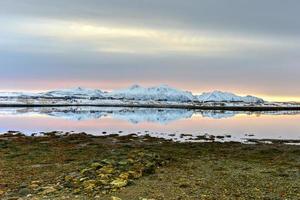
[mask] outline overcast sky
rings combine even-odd
[[[218,89],[237,93],[258,95],[269,99],[300,100],[300,0],[185,0],[60,0],[0,0],[0,90],[41,90],[82,86],[108,90],[129,86],[136,83],[147,86],[166,84],[198,93]]]

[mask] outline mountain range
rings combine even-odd
[[[84,98],[89,99],[93,98],[104,99],[134,100],[139,101],[160,101],[183,102],[190,102],[194,101],[201,102],[235,102],[258,103],[264,103],[264,99],[252,96],[239,96],[235,94],[229,92],[215,91],[209,92],[205,92],[200,95],[193,95],[190,91],[185,91],[170,87],[166,85],[162,85],[155,87],[143,87],[138,85],[134,85],[128,88],[117,90],[110,92],[106,92],[101,90],[84,88],[80,87],[71,89],[62,89],[44,92],[42,93],[34,93],[12,92],[0,92],[0,97],[15,98],[27,98],[31,97],[52,98]]]

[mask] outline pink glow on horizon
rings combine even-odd
[[[231,92],[240,95],[252,95],[260,97],[270,101],[296,101],[300,102],[300,97],[294,96],[282,95],[282,96],[270,94],[265,92],[259,88],[244,88],[242,85],[238,88],[230,86],[217,86],[208,84],[199,86],[194,83],[183,83],[172,81],[158,83],[158,81],[149,81],[135,82],[130,80],[126,81],[110,81],[104,80],[100,81],[76,80],[59,80],[55,81],[43,80],[27,80],[25,81],[16,81],[9,84],[6,81],[5,89],[0,89],[0,92],[42,92],[50,90],[72,88],[81,87],[97,89],[101,89],[103,91],[111,91],[117,89],[121,89],[129,87],[134,84],[138,84],[145,87],[156,86],[166,84],[172,87],[188,91],[190,91],[194,94],[200,94],[206,92],[217,90]]]

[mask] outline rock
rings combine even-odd
[[[120,178],[126,180],[129,178],[129,173],[128,172],[124,172],[120,174],[119,177]]]
[[[43,191],[40,193],[43,195],[47,195],[53,193],[57,191],[54,187],[50,186],[46,187],[43,187]]]
[[[104,174],[112,174],[114,171],[114,169],[112,165],[107,165],[98,170]]]
[[[109,185],[110,183],[109,179],[102,179],[98,180],[101,185]]]
[[[18,197],[10,197],[6,200],[20,200],[20,198]],[[22,200],[22,199],[21,198],[21,200]]]
[[[143,173],[143,170],[142,169],[138,170],[138,169],[134,171],[128,171],[128,172],[130,176],[128,177],[132,178],[137,179],[141,177],[142,177]]]
[[[30,194],[30,190],[27,188],[21,188],[18,193],[20,194],[18,195],[24,196],[28,196],[26,195]]]
[[[40,181],[31,181],[31,184],[40,184]]]
[[[94,180],[88,180],[83,182],[83,186],[85,190],[92,191],[96,186],[96,181]]]
[[[113,164],[115,162],[113,160],[105,159],[101,160],[102,163],[109,165]]]
[[[65,176],[64,180],[68,182],[73,180],[73,177],[68,175],[66,176]]]
[[[91,168],[95,169],[96,170],[100,169],[102,166],[102,164],[96,162],[91,164]]]
[[[37,184],[32,184],[30,185],[29,186],[29,187],[34,189],[39,187],[39,185]]]
[[[79,172],[84,175],[87,174],[93,170],[92,168],[86,168],[84,169],[83,169]]]
[[[114,152],[113,156],[102,160],[91,163],[88,167],[84,168],[79,172],[74,172],[74,175],[69,174],[63,178],[64,186],[75,189],[80,189],[80,192],[89,192],[95,190],[101,190],[102,194],[103,192],[108,193],[113,192],[132,183],[134,179],[138,179],[145,174],[153,174],[158,166],[162,165],[161,161],[160,156],[154,153],[150,153],[146,151],[134,150],[128,153],[126,157],[122,153]]]
[[[88,177],[84,177],[79,179],[80,182],[84,182],[84,181],[88,180]]]
[[[128,181],[126,180],[120,179],[122,178],[119,178],[115,179],[115,180],[111,182],[111,185],[115,188],[120,188],[125,187],[128,183]]]
[[[73,194],[77,195],[75,194],[80,194],[81,193],[81,189],[78,188],[74,190],[73,193]]]
[[[154,200],[156,199],[151,199],[153,198],[149,199],[145,198],[141,198],[138,200]]]
[[[156,166],[154,162],[148,162],[145,167],[144,172],[148,174],[151,174],[155,172]]]
[[[123,199],[113,196],[112,195],[111,200],[121,200]]]
[[[122,166],[128,165],[128,161],[124,160],[117,163],[120,165],[124,165]]]
[[[26,188],[27,186],[27,184],[25,183],[21,183],[20,186],[20,188]]]
[[[0,190],[0,196],[4,194],[5,192],[6,191]]]
[[[100,180],[106,180],[111,179],[109,178],[113,175],[109,174],[101,174],[101,173],[97,175]]]
[[[190,187],[190,184],[187,182],[183,182],[185,183],[180,183],[179,186],[181,188],[186,188]]]

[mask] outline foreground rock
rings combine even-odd
[[[167,163],[161,159],[159,155],[145,151],[139,150],[133,150],[125,155],[121,152],[114,153],[114,155],[118,155],[95,162],[92,163],[78,172],[73,172],[66,176],[64,178],[65,183],[63,184],[67,187],[74,189],[75,193],[86,192],[87,194],[101,191],[104,195],[105,194],[112,192],[134,183],[134,180],[139,178],[145,175],[153,174],[158,167],[162,166]]]

